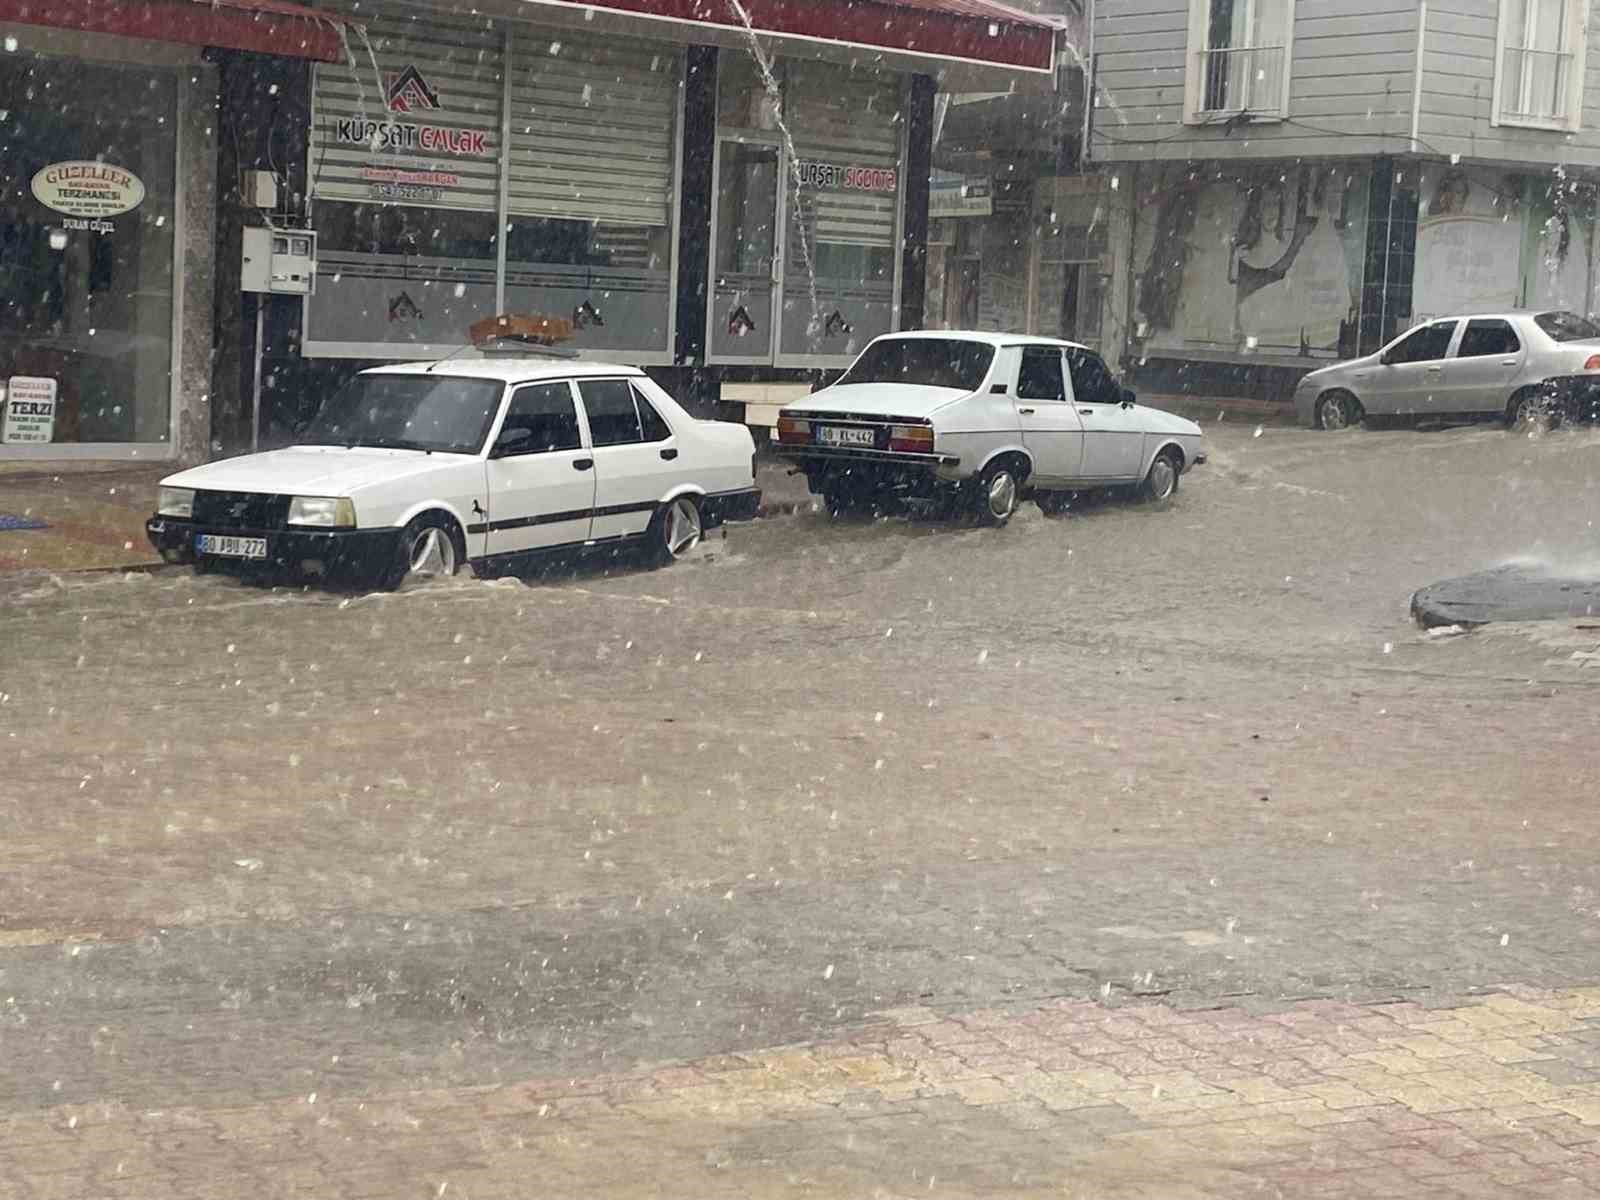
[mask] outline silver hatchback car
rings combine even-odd
[[[1600,326],[1568,311],[1504,311],[1442,318],[1413,327],[1375,354],[1313,371],[1300,381],[1293,399],[1300,422],[1320,429],[1341,429],[1359,423],[1365,416],[1495,414],[1513,425],[1558,423],[1561,419],[1593,418],[1600,407]]]

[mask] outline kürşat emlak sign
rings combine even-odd
[[[39,202],[54,211],[76,217],[104,218],[119,215],[136,209],[144,200],[146,192],[144,183],[131,172],[108,163],[88,161],[67,161],[48,165],[37,172],[32,179],[32,193]]]
[[[898,185],[898,177],[896,169],[846,165],[810,160],[797,163],[801,185],[823,190],[855,190],[886,193],[896,192]]]

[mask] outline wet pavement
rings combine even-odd
[[[547,1168],[550,1194],[1018,1195],[1077,1186],[1084,1195],[1384,1194],[1514,1195],[1532,1155],[1600,1139],[1589,1034],[1600,944],[1598,622],[1504,625],[1451,637],[1418,631],[1406,602],[1425,582],[1524,559],[1568,567],[1600,559],[1600,433],[1579,429],[1528,439],[1491,428],[1327,434],[1210,422],[1213,455],[1165,510],[1107,501],[1052,519],[1029,506],[1001,532],[906,519],[837,523],[809,510],[737,527],[668,572],[597,563],[534,581],[467,581],[375,597],[259,587],[177,571],[91,576],[21,570],[0,577],[0,1055],[0,1126],[20,1195],[519,1195]],[[1060,1020],[1048,1055],[899,1047],[902,1024],[1010,1029]],[[1448,1025],[1450,1074],[1408,1091],[1369,1018]],[[1181,1079],[1183,1052],[1133,1050],[1135,1008],[1145,1024],[1238,1022],[1244,1042]],[[1496,1124],[1454,1155],[1519,1155],[1430,1175],[1413,1155],[1446,1110]],[[1158,1101],[1175,1090],[1231,1111],[1202,1136],[1167,1136]],[[1529,1178],[1529,1195],[1600,1189],[1584,1150]],[[1322,1131],[1345,1108],[1365,1110],[1355,1146]],[[1507,1038],[1478,1037],[1515,1003],[1533,1006]],[[673,1167],[657,1179],[627,1166],[617,1144]],[[696,1092],[730,1054],[740,1087]],[[119,1154],[149,1170],[143,1183],[106,1174]],[[1297,1012],[1332,1031],[1285,1043]],[[1278,1120],[1271,1161],[1249,1122]]]

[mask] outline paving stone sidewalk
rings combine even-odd
[[[1462,1006],[1432,1010],[1407,1001],[1361,1005],[1308,1000],[1262,1016],[1234,1007],[1187,1011],[1150,1003],[1111,1008],[1080,1001],[950,1016],[922,1007],[887,1011],[843,1039],[602,1076],[326,1100],[310,1093],[239,1107],[159,1109],[93,1104],[0,1119],[0,1194],[20,1200],[170,1200],[187,1197],[415,1197],[419,1200],[507,1200],[525,1197],[1051,1196],[1185,1198],[1254,1196],[1539,1198],[1600,1195],[1600,987],[1551,992],[1517,988]]]

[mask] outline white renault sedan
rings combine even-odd
[[[294,447],[211,463],[172,475],[161,483],[157,513],[146,523],[150,541],[167,561],[275,567],[392,588],[413,576],[453,575],[467,562],[482,574],[514,570],[537,554],[637,542],[661,563],[673,561],[697,544],[705,528],[755,515],[754,446],[746,426],[694,419],[638,368],[495,355],[478,359],[386,366],[361,372],[327,402]]]
[[[811,488],[834,513],[875,506],[890,498],[944,500],[953,506],[967,500],[986,523],[1002,525],[1029,491],[1045,511],[1060,510],[1072,493],[1131,484],[1150,500],[1167,500],[1177,489],[1181,475],[1206,459],[1201,427],[1181,417],[1137,404],[1099,355],[1076,342],[969,331],[889,334],[872,341],[838,382],[781,411],[777,429],[778,451],[803,468]]]

